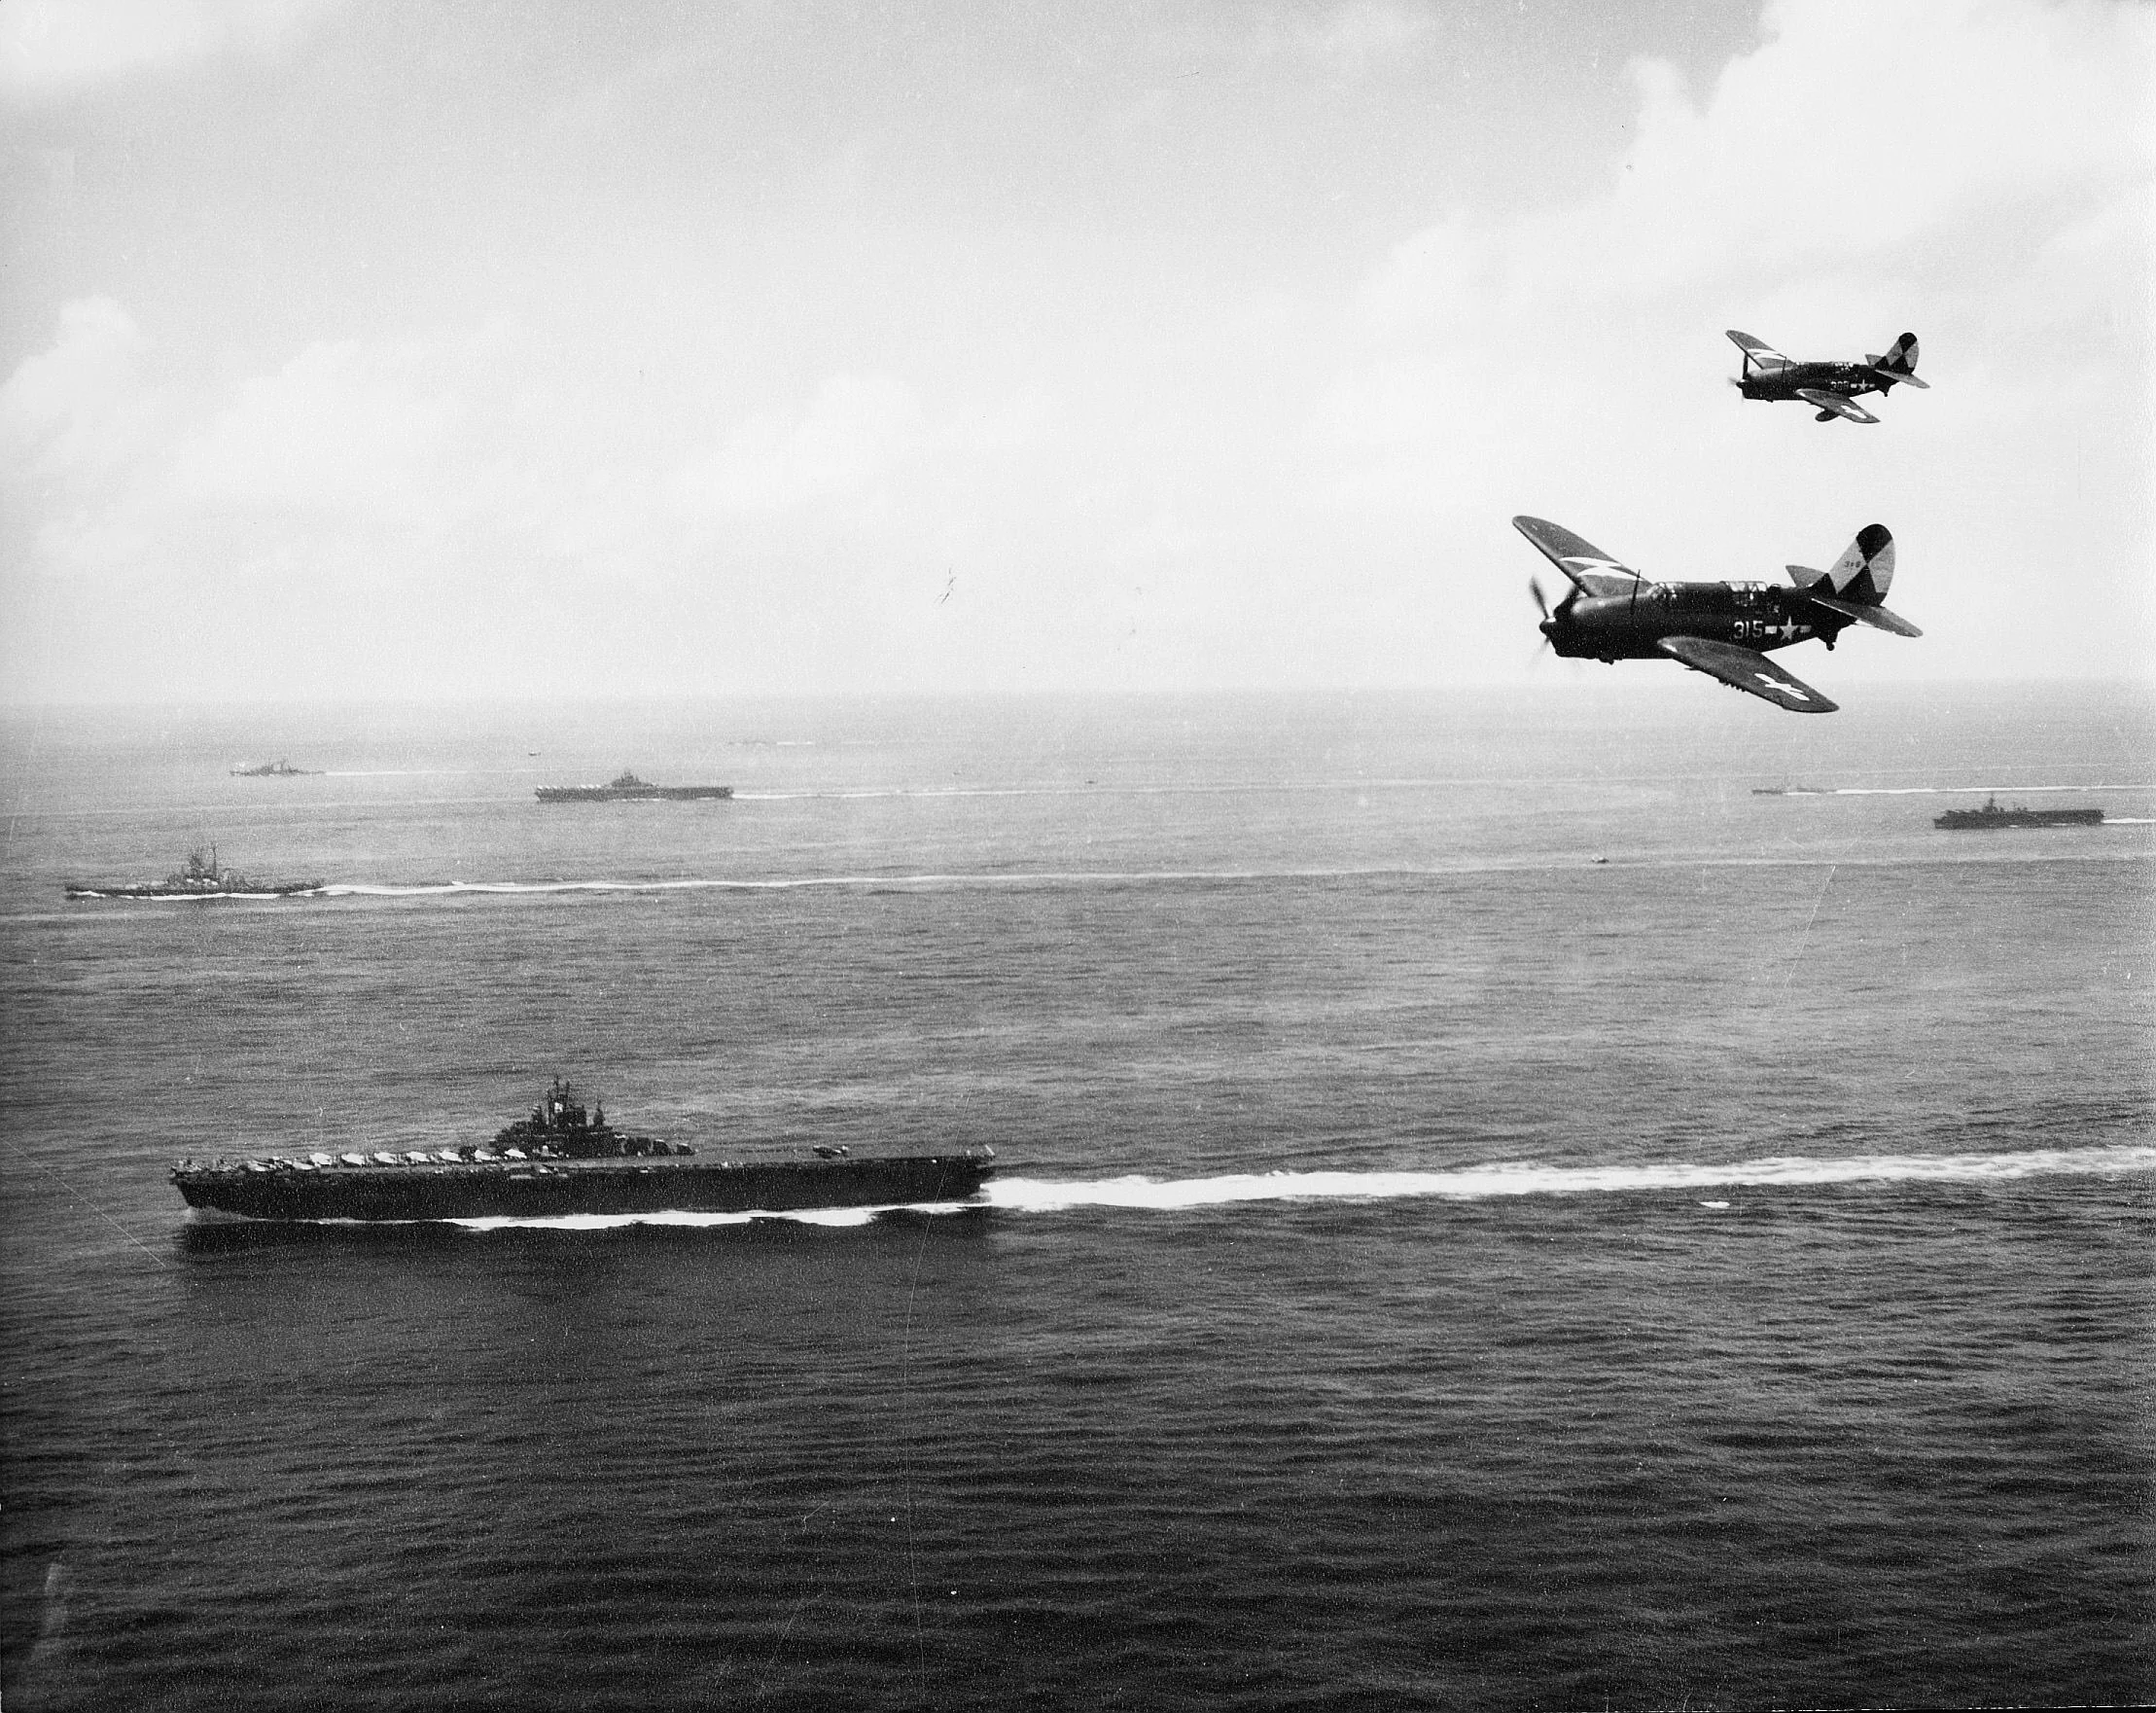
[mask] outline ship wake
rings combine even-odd
[[[1844,796],[1979,795],[1993,796],[2011,795],[2021,796],[2051,793],[2141,792],[2156,789],[2156,785],[2141,783],[1971,785],[1883,787],[1840,787],[1821,790],[1789,791],[1785,795]]]
[[[1168,1211],[1253,1201],[1308,1200],[1376,1200],[1415,1197],[1484,1199],[1495,1197],[1797,1187],[1883,1182],[1994,1183],[2055,1175],[2117,1175],[2156,1171],[2156,1146],[2125,1145],[2099,1148],[1937,1156],[1774,1157],[1724,1164],[1674,1163],[1569,1168],[1508,1161],[1447,1171],[1290,1171],[1160,1181],[1141,1176],[1080,1182],[1006,1178],[989,1183],[983,1194],[991,1205],[1015,1211],[1051,1212],[1092,1206]]]

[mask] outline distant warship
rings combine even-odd
[[[220,866],[214,844],[206,857],[199,849],[190,853],[182,869],[158,882],[69,882],[64,890],[70,898],[174,899],[234,897],[284,897],[321,892],[324,883],[319,879],[261,881]]]
[[[1992,797],[1982,808],[1949,810],[1935,818],[1934,827],[1951,830],[1984,830],[2101,825],[2103,819],[2102,808],[2000,808]]]
[[[535,789],[541,803],[724,799],[733,797],[733,788],[728,785],[664,786],[643,780],[630,770],[625,770],[605,786],[543,787]]]
[[[568,1084],[556,1078],[530,1117],[499,1130],[490,1145],[423,1150],[326,1153],[209,1162],[180,1161],[172,1179],[190,1207],[220,1215],[260,1220],[385,1222],[695,1212],[743,1212],[949,1203],[972,1196],[992,1173],[993,1150],[983,1147],[932,1156],[849,1158],[844,1147],[816,1147],[812,1159],[772,1158],[711,1161],[695,1160],[691,1146],[615,1130],[597,1105],[588,1114]]]
[[[285,777],[311,776],[320,771],[295,767],[286,759],[265,764],[236,764],[229,770],[232,776],[245,777]]]

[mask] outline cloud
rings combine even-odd
[[[452,532],[481,517],[507,517],[510,497],[473,401],[499,408],[504,394],[501,331],[487,327],[463,339],[314,342],[273,371],[192,393],[172,377],[173,353],[159,349],[119,303],[100,297],[67,304],[53,347],[25,360],[0,389],[0,483],[5,487],[10,576],[115,590],[146,589],[178,576],[202,591],[230,595],[264,567],[305,585],[317,566],[344,564],[371,555],[389,564],[424,562]]]
[[[1309,8],[1169,8],[1149,22],[1162,63],[1181,66],[1192,60],[1228,67],[1309,65],[1349,80],[1383,71],[1426,54],[1443,41],[1444,12],[1411,0],[1347,0]]]
[[[61,310],[57,340],[52,349],[24,360],[0,389],[0,431],[6,435],[12,472],[16,476],[61,482],[89,481],[124,462],[136,451],[157,411],[140,372],[145,340],[133,319],[114,299],[99,296],[68,303]]]
[[[692,459],[682,472],[678,487],[692,507],[724,512],[770,512],[816,502],[862,499],[926,447],[927,421],[911,391],[892,376],[841,375],[824,380],[812,402],[800,412],[757,414],[737,425],[720,447]]]
[[[368,344],[349,340],[312,344],[273,374],[242,380],[232,401],[178,446],[166,489],[178,505],[210,509],[264,508],[415,516],[437,508],[445,461],[461,450],[455,444],[463,405],[451,376],[470,361],[453,358],[436,344],[413,341]]]
[[[57,338],[51,349],[25,359],[0,388],[0,558],[17,577],[27,571],[69,577],[105,564],[138,562],[154,538],[153,524],[138,502],[137,476],[167,431],[168,406],[144,375],[148,342],[130,315],[109,297],[74,301],[61,309]]]
[[[589,376],[557,366],[552,340],[506,321],[422,339],[316,340],[276,367],[184,398],[150,381],[164,360],[119,303],[98,297],[67,305],[53,347],[26,360],[0,389],[0,474],[20,499],[15,521],[38,532],[28,556],[52,573],[95,566],[108,579],[145,571],[144,541],[160,538],[158,561],[214,538],[229,566],[253,553],[279,561],[337,558],[329,544],[402,544],[397,557],[447,556],[450,536],[477,577],[520,554],[548,562],[556,576],[661,575],[707,552],[715,532],[784,553],[873,526],[903,536],[935,533],[941,509],[969,503],[952,488],[952,467],[995,458],[1035,432],[1041,405],[1028,397],[993,402],[936,424],[908,385],[888,374],[832,374],[790,410],[760,400],[691,446],[669,406],[604,399]],[[122,517],[145,526],[116,536]]]
[[[1789,271],[1848,270],[1896,255],[1962,221],[2042,223],[2049,211],[2145,192],[2150,170],[2148,88],[2156,67],[2156,10],[2102,5],[1996,5],[1961,0],[1891,6],[1785,2],[1767,9],[1765,45],[1729,65],[1704,100],[1695,104],[1673,67],[1649,60],[1632,67],[1640,97],[1636,143],[1607,196],[1582,205],[1497,224],[1448,220],[1405,241],[1365,288],[1361,308],[1379,332],[1436,322],[1476,297],[1531,316],[1586,298],[1608,301],[1675,288],[1693,294],[1750,288]]]
[[[566,359],[558,338],[507,320],[424,338],[316,340],[273,367],[187,392],[168,372],[182,367],[110,299],[70,305],[53,343],[0,388],[9,490],[5,587],[25,630],[50,637],[64,615],[94,612],[148,639],[137,669],[301,694],[438,685],[513,691],[531,656],[576,634],[593,687],[649,683],[654,658],[698,685],[713,667],[694,638],[764,638],[767,687],[792,682],[806,652],[863,670],[905,626],[931,624],[956,550],[995,508],[982,502],[997,462],[1039,433],[1040,400],[991,397],[934,418],[910,387],[890,374],[828,375],[792,405],[747,393],[692,445],[693,381],[669,396],[614,396],[617,368]],[[66,682],[70,663],[18,640],[20,685]],[[258,658],[233,640],[275,625],[279,660]],[[972,575],[968,600],[977,607],[991,580]]]
[[[70,92],[133,75],[175,70],[233,53],[263,56],[273,53],[313,23],[341,0],[12,0],[0,10],[0,89],[18,96],[38,97]]]
[[[1359,77],[1428,50],[1438,40],[1439,16],[1426,7],[1388,3],[1384,0],[1359,0],[1296,20],[1294,41],[1298,50],[1311,54],[1327,67],[1346,76]]]

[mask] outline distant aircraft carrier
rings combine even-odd
[[[1985,830],[2101,825],[2104,817],[2102,808],[2030,808],[2017,805],[2011,808],[1999,808],[1993,797],[1981,808],[1949,810],[1935,818],[1934,827],[1950,830]]]
[[[632,771],[625,770],[605,786],[536,787],[536,798],[547,803],[723,799],[732,798],[733,786],[725,785],[664,786],[643,780]]]

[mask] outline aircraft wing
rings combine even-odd
[[[1622,595],[1632,592],[1642,581],[1641,575],[1564,527],[1537,517],[1522,516],[1513,518],[1513,525],[1578,589],[1589,596]]]
[[[1726,336],[1744,351],[1754,367],[1764,371],[1771,371],[1794,367],[1792,360],[1750,335],[1737,330],[1728,330]]]
[[[1847,398],[1820,388],[1796,388],[1796,396],[1825,410],[1831,411],[1855,422],[1869,424],[1877,423],[1879,419]]]
[[[1660,638],[1656,647],[1683,664],[1792,712],[1822,713],[1836,711],[1838,705],[1771,662],[1764,655],[1728,643],[1682,635]]]

